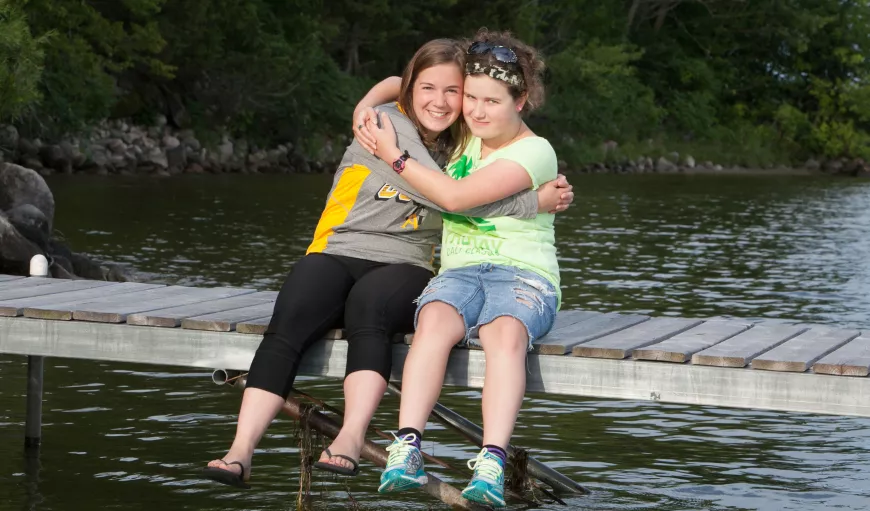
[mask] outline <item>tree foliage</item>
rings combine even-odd
[[[27,129],[56,134],[78,129],[107,116],[148,118],[159,112],[178,125],[226,131],[255,140],[302,142],[347,131],[349,113],[361,93],[379,78],[399,73],[417,46],[434,37],[471,37],[478,28],[509,29],[541,50],[548,61],[548,104],[529,121],[569,153],[574,148],[595,148],[612,139],[622,147],[714,146],[747,165],[785,156],[796,159],[813,155],[870,157],[870,5],[864,0],[642,0],[557,2],[545,0],[227,0],[0,0],[0,95],[0,120],[18,117]]]

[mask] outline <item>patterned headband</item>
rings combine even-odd
[[[521,74],[496,64],[484,65],[478,62],[468,62],[465,71],[467,75],[478,74],[485,74],[490,77],[504,82],[510,85],[522,88],[524,87],[524,80]]]

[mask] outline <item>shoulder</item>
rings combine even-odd
[[[501,151],[499,156],[508,159],[514,160],[526,166],[530,164],[545,169],[551,166],[555,168],[558,166],[556,154],[554,149],[548,140],[542,137],[534,136],[520,139]]]
[[[515,162],[521,166],[530,174],[535,188],[541,184],[556,178],[558,171],[558,162],[555,151],[547,139],[535,136],[524,138],[515,142],[500,152],[498,157]]]
[[[514,145],[518,146],[517,149],[523,151],[533,151],[539,156],[551,156],[555,159],[556,155],[555,150],[551,144],[546,138],[538,136],[530,136],[517,141]]]
[[[384,104],[375,107],[375,111],[387,113],[393,121],[399,119],[411,122],[407,115],[404,114],[402,110],[399,106],[397,102],[392,102]]]

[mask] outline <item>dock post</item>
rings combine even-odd
[[[44,362],[44,356],[28,356],[26,417],[25,422],[25,448],[38,448],[41,440],[43,384]],[[30,266],[30,278],[42,278],[48,276],[48,261],[41,253],[31,257]]]

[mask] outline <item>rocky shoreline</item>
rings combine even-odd
[[[143,127],[121,120],[105,121],[90,130],[88,136],[70,137],[56,144],[43,143],[40,139],[29,139],[20,135],[15,127],[10,125],[0,126],[0,164],[5,160],[33,170],[43,176],[79,173],[97,175],[139,175],[168,176],[181,174],[228,173],[255,174],[262,173],[279,174],[333,172],[349,139],[344,134],[325,142],[315,158],[306,158],[289,142],[270,148],[262,148],[243,139],[233,139],[226,135],[207,147],[191,129],[177,129],[168,124],[165,117],[159,115],[154,126]],[[617,142],[609,141],[602,145],[602,161],[577,167],[570,166],[562,159],[558,164],[563,173],[616,174],[781,174],[799,175],[820,174],[841,176],[870,177],[870,164],[861,159],[811,159],[799,166],[769,166],[765,168],[751,168],[718,164],[710,161],[698,162],[691,156],[673,152],[659,157],[643,156],[632,159],[613,157]]]
[[[288,142],[269,149],[261,148],[242,139],[233,140],[225,134],[213,149],[205,146],[190,129],[177,129],[167,124],[165,117],[159,116],[155,126],[144,127],[118,120],[106,121],[91,129],[86,136],[70,137],[56,144],[43,143],[40,139],[31,139],[21,136],[16,128],[10,125],[0,126],[0,164],[5,160],[33,170],[43,176],[79,173],[97,175],[143,175],[168,176],[180,174],[227,173],[304,173],[321,172],[335,165],[342,154],[335,155],[334,147],[343,148],[347,140],[344,136],[325,143],[315,161],[305,158]]]
[[[648,157],[640,157],[634,160],[626,159],[591,164],[580,167],[578,173],[595,174],[728,174],[753,175],[822,175],[860,177],[870,177],[870,164],[859,158],[851,159],[843,158],[818,161],[814,159],[807,160],[803,165],[794,167],[770,165],[764,168],[751,168],[739,166],[725,166],[709,161],[697,163],[691,155],[682,156],[675,152],[655,159]],[[560,170],[565,171],[569,168],[564,160],[559,161]]]

